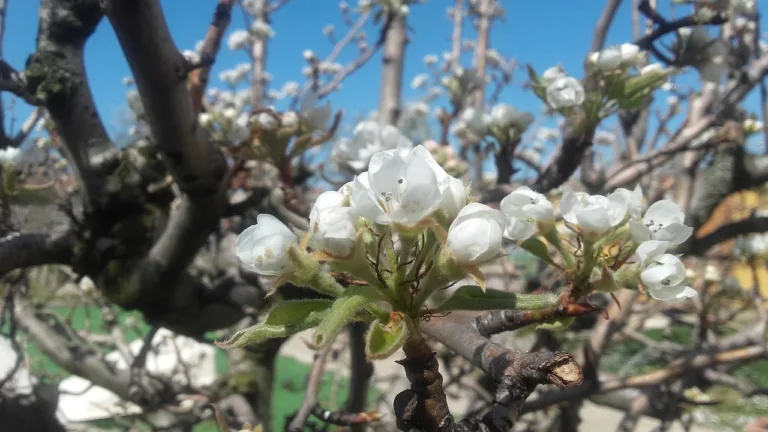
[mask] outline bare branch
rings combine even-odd
[[[607,0],[606,4],[600,17],[595,27],[594,34],[590,50],[592,52],[600,51],[604,46],[606,37],[615,17],[622,0]]]
[[[76,242],[76,238],[73,232],[68,231],[62,234],[55,235],[43,234],[13,234],[4,238],[0,239],[0,275],[5,274],[15,269],[31,267],[48,264],[71,264],[74,258],[74,250]]]
[[[222,39],[231,19],[231,11],[235,0],[219,0],[214,13],[213,19],[205,36],[200,54],[202,58],[209,59],[212,65],[220,48]],[[202,106],[202,99],[208,82],[211,69],[211,65],[208,65],[203,67],[197,68],[190,73],[189,80],[189,89],[194,111],[199,112]]]
[[[387,28],[383,50],[380,90],[379,113],[381,124],[395,124],[400,114],[405,52],[407,40],[406,29],[406,16],[395,11],[390,13],[391,24]]]

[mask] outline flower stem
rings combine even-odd
[[[557,230],[554,225],[548,230],[544,234],[545,239],[548,241],[556,248],[563,258],[567,268],[571,270],[575,269],[575,263],[572,254],[566,250]]]

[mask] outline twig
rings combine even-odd
[[[291,421],[287,428],[288,432],[299,432],[304,430],[306,421],[317,404],[317,396],[320,390],[325,369],[326,360],[332,348],[332,341],[318,353],[315,356],[309,376],[305,393],[304,399],[301,406],[296,414]]]
[[[202,100],[209,78],[211,67],[215,60],[221,44],[222,39],[231,19],[231,11],[234,4],[235,0],[219,0],[214,13],[212,21],[205,36],[200,54],[202,58],[208,59],[210,64],[194,69],[189,76],[189,90],[194,112],[199,112],[202,106]]]

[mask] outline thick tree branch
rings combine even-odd
[[[543,193],[559,186],[568,180],[572,174],[576,171],[581,163],[586,150],[591,147],[594,133],[594,127],[584,128],[585,119],[583,114],[576,114],[568,118],[564,127],[563,141],[555,151],[543,172],[538,178],[535,183],[534,188]]]
[[[385,124],[394,124],[399,117],[401,106],[401,96],[404,67],[404,60],[407,41],[406,28],[406,16],[393,10],[391,18],[391,22],[387,28],[383,49],[379,107],[380,123]]]
[[[48,264],[71,264],[74,258],[74,250],[76,243],[76,238],[73,232],[69,231],[58,235],[53,235],[37,233],[23,234],[12,234],[0,240],[0,276],[15,269],[31,267]]]
[[[117,159],[117,149],[110,140],[97,112],[88,84],[84,63],[84,48],[88,37],[92,34],[102,17],[102,12],[98,0],[68,1],[42,0],[41,7],[37,51],[28,59],[25,75],[29,91],[42,99],[55,125],[55,133],[63,142],[63,152],[83,190],[83,204],[86,209],[95,209],[103,207],[106,199],[105,180],[114,165],[107,162]]]
[[[227,170],[223,156],[217,148],[206,140],[204,131],[197,125],[197,114],[194,109],[186,85],[187,62],[177,49],[171,37],[158,0],[129,1],[125,0],[105,0],[104,7],[108,18],[116,33],[132,71],[156,145],[173,177],[183,192],[195,197],[204,197],[218,194]]]

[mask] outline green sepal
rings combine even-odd
[[[366,342],[365,349],[367,358],[372,359],[384,359],[389,357],[399,350],[407,340],[409,335],[408,328],[404,319],[396,319],[383,326],[378,319],[372,323],[366,336]]]

